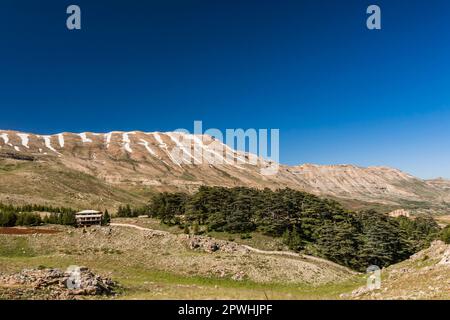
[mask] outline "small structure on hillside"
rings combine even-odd
[[[410,216],[410,212],[404,209],[397,209],[399,210],[395,210],[389,213],[388,215],[392,217],[401,217],[401,216],[409,218]]]
[[[102,223],[103,217],[103,213],[99,211],[93,210],[86,210],[78,212],[75,215],[76,221],[78,226],[82,226],[101,225]]]

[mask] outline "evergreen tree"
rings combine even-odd
[[[75,226],[76,225],[76,221],[75,214],[71,213],[61,213],[59,214],[61,222],[59,222],[63,225]]]
[[[198,235],[200,232],[198,223],[195,222],[193,226],[193,233],[194,235]]]
[[[109,225],[111,220],[110,214],[109,213],[107,209],[106,209],[103,215],[102,220],[102,225]]]
[[[356,239],[357,231],[355,225],[347,222],[337,222],[327,221],[318,229],[315,235],[316,239],[316,246],[320,255],[330,260],[344,265],[349,267],[358,268],[363,267],[360,262],[358,257],[359,245],[357,237]]]
[[[446,244],[450,244],[450,226],[446,226],[442,231],[440,236],[441,240],[445,242]]]

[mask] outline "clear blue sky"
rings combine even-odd
[[[424,178],[450,175],[450,2],[446,0],[404,0],[374,1],[332,0],[328,1],[206,0],[113,1],[99,0],[48,1],[2,0],[0,4],[0,128],[42,133],[124,130],[166,131],[181,128],[192,129],[194,120],[202,120],[205,128],[280,128],[281,162],[289,164],[311,163],[328,164],[345,163],[393,166]],[[77,3],[82,9],[82,31],[71,32],[65,28],[66,6]],[[365,28],[366,7],[377,3],[382,9],[382,31],[370,31]]]

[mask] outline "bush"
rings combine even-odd
[[[195,235],[199,235],[200,233],[199,225],[196,223],[193,225],[193,234]]]
[[[75,225],[75,210],[68,208],[37,205],[31,205],[17,206],[7,205],[0,203],[0,226],[4,227],[23,226],[36,226],[45,223],[69,225]],[[42,219],[39,214],[34,213],[34,211],[50,212],[50,215]]]
[[[3,227],[12,227],[16,225],[17,216],[18,215],[12,212],[0,212],[0,226]]]
[[[445,227],[442,231],[440,236],[441,240],[445,242],[446,244],[450,244],[450,226],[446,226],[448,227]]]
[[[17,215],[16,226],[36,226],[41,224],[43,222],[42,221],[39,215],[31,213],[21,213]]]

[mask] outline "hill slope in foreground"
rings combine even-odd
[[[415,254],[407,260],[391,266],[382,271],[382,285],[380,290],[368,291],[363,287],[356,290],[351,294],[345,294],[341,297],[356,299],[417,299],[421,300],[428,299],[450,299],[450,245],[447,245],[441,241],[434,241],[429,248],[421,251]]]
[[[151,219],[144,222],[134,219],[116,219],[111,227],[93,227],[86,231],[58,226],[52,226],[56,233],[25,235],[0,234],[0,299],[31,299],[38,298],[67,299],[71,295],[49,292],[38,278],[28,284],[14,279],[21,279],[19,272],[24,269],[58,268],[63,270],[72,265],[86,266],[95,273],[119,283],[122,289],[116,299],[411,299],[450,299],[450,246],[437,241],[428,249],[421,251],[402,263],[385,268],[382,273],[383,282],[380,290],[368,292],[363,288],[367,277],[326,260],[285,251],[273,251],[267,248],[259,249],[240,243],[199,236],[192,236],[147,228],[156,224]],[[85,298],[103,298],[94,296]]]
[[[420,212],[426,211],[439,212],[448,211],[450,200],[450,183],[446,180],[422,180],[395,169],[384,167],[372,167],[364,168],[352,165],[333,165],[329,166],[309,165],[293,166],[279,165],[247,153],[233,150],[210,136],[192,135],[174,132],[161,133],[157,132],[148,133],[136,131],[129,132],[91,133],[62,133],[48,136],[2,130],[0,134],[0,201],[18,204],[31,203],[78,207],[112,208],[124,203],[144,204],[153,192],[164,191],[194,191],[201,185],[220,186],[238,186],[279,188],[288,187],[318,195],[336,198],[352,207],[380,205],[387,209],[406,208]],[[263,175],[262,171],[275,166],[279,169],[275,175]],[[174,156],[173,150],[178,150],[178,158]],[[209,159],[215,159],[213,164]]]
[[[352,279],[355,273],[348,269],[330,262],[326,260],[289,253],[284,254],[263,251],[232,242],[199,236],[192,236],[128,225],[132,220],[114,219],[115,224],[110,227],[91,227],[87,231],[59,226],[51,227],[60,232],[49,234],[27,235],[0,234],[0,298],[15,299],[33,299],[38,293],[34,292],[32,285],[9,281],[11,274],[17,273],[24,269],[55,268],[65,270],[72,265],[85,266],[96,273],[109,277],[124,287],[124,293],[117,298],[127,299],[138,298],[144,299],[185,298],[193,299],[210,298],[236,299],[247,298],[257,299],[274,298],[312,298],[323,295],[325,288],[327,297],[333,298],[339,293],[334,290],[343,287],[350,290],[356,286]]]

